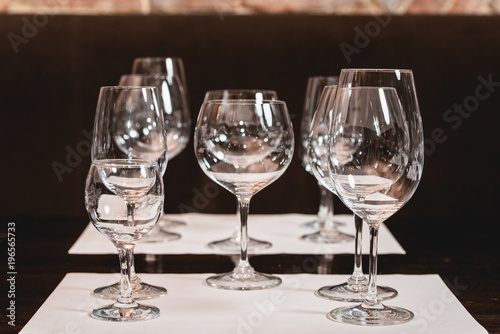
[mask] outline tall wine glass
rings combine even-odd
[[[164,121],[157,88],[152,86],[115,86],[101,88],[96,111],[92,148],[91,153],[93,161],[108,159],[139,159],[151,161],[155,161],[159,167],[160,176],[164,174],[167,163],[167,144]],[[132,264],[130,269],[132,286],[135,299],[148,299],[166,295],[167,289],[142,282],[136,274],[132,257]],[[101,298],[110,299],[116,299],[120,290],[120,282],[111,285],[100,287],[94,290],[94,295]]]
[[[329,161],[328,157],[329,127],[331,116],[336,94],[337,86],[324,86],[311,123],[310,129],[310,133],[308,137],[307,154],[309,161],[310,170],[317,180],[319,184],[333,194],[335,193],[331,179],[328,165]],[[343,243],[355,240],[352,236],[339,232],[334,222],[333,211],[328,209],[321,228],[318,232],[302,236],[302,239],[313,242],[320,243]]]
[[[368,223],[370,231],[370,263],[368,291],[365,301],[360,305],[334,309],[329,313],[332,319],[340,322],[359,325],[391,325],[409,322],[414,316],[412,312],[402,308],[383,305],[377,295],[377,262],[378,234],[380,224],[400,209],[405,203],[407,198],[405,192],[394,191],[405,175],[409,164],[409,158],[412,154],[412,144],[406,116],[395,88],[390,87],[352,87],[339,89],[332,120],[331,132],[330,161],[331,175],[336,191],[343,202],[353,211]]]
[[[337,85],[339,76],[333,76],[321,75],[308,77],[300,127],[300,138],[299,153],[301,160],[303,166],[307,172],[313,175],[309,161],[308,153],[308,142],[312,120],[317,107],[324,87],[328,85]],[[318,229],[322,228],[327,216],[333,216],[334,210],[334,195],[318,181],[320,197],[319,207],[316,220],[302,224],[303,227]],[[302,240],[316,242],[317,240],[314,235],[310,238],[306,237]]]
[[[217,90],[211,90],[207,91],[204,97],[204,101],[215,100],[233,100],[244,99],[267,100],[278,100],[277,92],[274,90],[250,89],[219,89]]]
[[[214,100],[203,103],[198,118],[195,134],[195,152],[201,168],[209,177],[237,197],[241,227],[240,259],[233,271],[209,277],[205,282],[210,286],[223,289],[238,290],[249,290],[270,288],[281,284],[281,278],[257,272],[249,264],[247,249],[248,241],[247,222],[251,197],[281,176],[287,168],[293,156],[294,144],[293,130],[285,102],[277,100]]]
[[[187,104],[187,100],[183,90],[183,85],[177,75],[170,78],[166,75],[160,74],[154,75],[132,74],[130,75],[122,75],[120,79],[119,84],[123,86],[156,86],[159,92],[160,104],[163,114],[167,139],[168,153],[168,157],[169,161],[182,152],[188,143],[191,130],[191,120]],[[176,240],[180,238],[180,234],[168,231],[168,225],[164,219],[161,219],[157,227],[145,238],[144,242],[159,242]]]
[[[211,90],[207,91],[204,97],[204,102],[214,100],[227,100],[254,99],[258,101],[269,100],[277,100],[278,98],[276,91],[272,90],[248,89],[220,89],[218,90]],[[237,224],[232,235],[228,238],[211,242],[207,245],[211,248],[227,252],[236,253],[240,251],[241,237],[241,233],[240,224]],[[269,248],[273,245],[270,242],[258,240],[250,237],[247,244],[247,250],[251,252]]]
[[[156,57],[139,57],[134,59],[132,67],[132,74],[160,75],[166,75],[171,78],[175,77],[179,77],[182,83],[187,96],[187,83],[184,64],[182,58],[176,57],[168,57],[158,56]]]
[[[327,189],[331,192],[336,195],[332,179],[330,178],[329,161],[329,143],[330,139],[329,126],[331,122],[334,104],[337,90],[337,86],[325,86],[319,100],[317,111],[315,112],[311,126],[311,130],[309,138],[309,144],[308,155],[312,172],[318,181]],[[339,301],[358,302],[365,300],[368,289],[368,280],[363,273],[362,266],[362,229],[363,219],[354,214],[355,223],[354,252],[354,267],[353,272],[347,281],[340,284],[324,286],[317,290],[318,296],[325,298]],[[340,242],[351,241],[353,238],[347,235],[339,233],[332,221],[333,217],[327,216],[324,226],[316,235],[317,238],[324,238],[328,240]],[[377,285],[379,300],[386,300],[397,296],[397,291],[393,288]]]
[[[94,318],[100,320],[126,322],[152,319],[158,317],[160,312],[157,307],[139,304],[134,299],[131,281],[131,269],[133,261],[133,250],[138,241],[154,227],[162,212],[164,195],[161,175],[156,162],[136,159],[113,159],[93,160],[87,177],[85,193],[85,204],[90,218],[96,229],[112,241],[119,253],[121,278],[119,295],[113,304],[94,309],[90,315]]]
[[[172,145],[169,149],[169,159],[171,159],[182,151],[185,147],[189,139],[190,128],[191,122],[190,113],[188,88],[184,64],[182,58],[176,57],[139,57],[134,59],[131,72],[133,74],[137,74],[148,75],[157,77],[162,81],[162,86],[168,86],[170,90],[159,89],[163,99],[168,104],[173,103],[172,114],[166,118],[168,140]],[[173,239],[171,233],[167,229],[187,225],[182,221],[169,218],[165,215],[163,215],[158,225],[160,230],[165,231],[163,238],[167,235],[167,239]],[[171,94],[164,94],[168,91]],[[168,106],[165,112],[168,113]],[[169,125],[170,119],[172,121]]]

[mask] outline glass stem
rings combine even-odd
[[[322,224],[325,222],[329,209],[333,214],[333,194],[327,189],[322,185],[319,182],[318,184],[320,192],[320,199],[318,213],[318,222]]]
[[[127,216],[128,226],[134,226],[135,222],[134,224],[135,216],[134,218],[135,208],[135,203],[133,202],[127,202],[126,207],[127,205]]]
[[[127,202],[127,216],[128,226],[134,226],[135,224],[135,215],[134,217],[135,211],[135,202]],[[129,270],[130,273],[129,277],[129,281],[133,283],[137,281],[139,279],[138,278],[135,272],[134,259],[132,255]],[[120,259],[120,264],[122,267],[122,263]]]
[[[356,215],[354,215],[355,231],[355,241],[354,264],[354,268],[353,272],[351,276],[348,280],[348,283],[351,285],[366,284],[366,278],[363,273],[362,266],[362,237],[363,223],[363,219]]]
[[[132,297],[131,274],[131,268],[133,261],[133,256],[134,247],[129,245],[124,246],[126,247],[120,247],[118,248],[120,264],[120,271],[121,275],[120,282],[120,292],[117,301],[120,305],[120,307],[134,307],[136,304]]]
[[[369,272],[368,293],[365,301],[364,301],[362,306],[366,308],[380,308],[381,305],[378,299],[377,286],[377,265],[378,245],[379,223],[369,224],[370,238],[370,251]]]
[[[238,213],[241,225],[241,229],[240,250],[241,250],[239,263],[238,263],[237,267],[240,272],[245,273],[253,271],[253,269],[250,265],[248,259],[247,246],[248,248],[248,231],[247,224],[249,211],[250,197],[238,197]]]
[[[327,194],[321,195],[323,204],[325,211],[324,220],[322,228],[325,233],[331,234],[337,232],[336,227],[335,229],[334,212],[334,198],[333,193],[329,191],[323,187]]]

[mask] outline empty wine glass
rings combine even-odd
[[[85,191],[85,204],[90,218],[96,229],[112,241],[119,253],[121,278],[120,283],[120,290],[116,301],[112,304],[94,309],[90,315],[94,318],[100,320],[126,322],[152,319],[158,317],[160,312],[157,307],[139,304],[134,299],[131,278],[131,269],[133,261],[133,250],[138,241],[154,227],[162,212],[164,195],[161,174],[156,162],[136,159],[103,159],[93,161],[88,174]]]
[[[282,100],[214,100],[204,102],[199,113],[195,134],[195,152],[200,166],[207,176],[232,193],[237,197],[241,227],[240,260],[232,272],[215,275],[207,278],[206,283],[210,286],[223,289],[240,290],[249,290],[270,288],[281,284],[281,279],[275,276],[256,272],[249,263],[247,249],[248,241],[247,222],[251,197],[281,176],[287,168],[293,156],[294,144],[293,130],[286,105]]]
[[[330,178],[328,153],[329,133],[329,125],[336,94],[337,86],[324,86],[316,111],[311,122],[310,133],[308,137],[307,154],[309,161],[310,170],[317,179],[319,184],[333,194],[335,193],[332,182]],[[353,237],[349,235],[339,232],[335,224],[332,210],[327,210],[320,231],[302,236],[302,240],[319,243],[341,243],[353,241]],[[333,205],[328,206],[333,208]]]
[[[169,161],[179,154],[186,146],[189,140],[191,128],[191,119],[187,105],[187,101],[183,89],[183,85],[178,76],[169,77],[162,74],[151,75],[134,74],[130,75],[122,75],[119,82],[120,86],[153,86],[158,88],[160,100],[160,106],[163,112],[163,116],[165,123],[165,127],[167,139],[168,155]],[[156,228],[144,238],[144,242],[159,242],[176,240],[180,238],[180,234],[168,231],[168,225],[164,219],[161,219]]]
[[[276,91],[272,90],[248,89],[222,89],[218,90],[211,90],[206,92],[204,99],[204,101],[216,100],[253,99],[258,101],[269,100],[276,100],[278,99]],[[207,245],[211,248],[233,253],[239,252],[241,240],[241,232],[239,224],[237,224],[232,235],[228,238],[211,242]],[[251,252],[269,248],[273,245],[269,242],[259,240],[249,237],[247,246],[247,250]]]
[[[160,176],[164,174],[167,163],[167,143],[165,131],[165,124],[162,110],[159,103],[159,97],[157,88],[152,86],[117,86],[113,87],[102,87],[100,93],[96,111],[92,148],[91,153],[93,162],[105,159],[138,159],[154,161],[158,164],[160,171]],[[167,291],[165,288],[142,282],[136,274],[133,259],[130,267],[132,287],[135,299],[149,299],[165,295]],[[93,292],[95,296],[106,299],[116,299],[120,290],[120,282],[114,284],[97,288]]]
[[[330,137],[329,130],[337,90],[337,86],[325,86],[319,100],[318,108],[314,115],[311,127],[311,132],[309,138],[309,144],[308,155],[312,172],[318,181],[327,189],[335,195],[335,191],[331,177],[330,179],[329,160],[329,146]],[[363,220],[355,214],[354,261],[354,267],[353,272],[347,281],[340,284],[325,286],[321,287],[317,292],[318,296],[325,298],[339,301],[356,302],[361,302],[366,298],[368,278],[363,274],[362,265],[362,228]],[[347,235],[339,233],[332,221],[333,217],[327,216],[323,228],[313,236],[321,240],[325,239],[331,241],[342,242],[351,241],[353,238]],[[382,286],[377,286],[379,299],[384,300],[396,297],[398,292],[393,288]]]
[[[189,139],[190,128],[191,122],[187,82],[183,60],[177,57],[140,57],[134,59],[131,72],[133,74],[139,74],[157,77],[162,80],[161,96],[167,105],[171,104],[173,108],[170,116],[166,118],[167,126],[167,137],[170,144],[169,149],[169,159],[171,159],[182,151],[185,147]],[[165,232],[162,237],[168,236],[170,232],[168,230],[175,227],[187,225],[182,221],[172,219],[163,214],[157,227]],[[167,239],[174,239],[171,234]],[[168,86],[168,90],[163,87]],[[166,113],[169,111],[167,106]]]
[[[339,76],[324,76],[312,76],[308,78],[300,127],[300,138],[299,153],[301,160],[303,166],[308,173],[313,174],[311,168],[308,155],[308,143],[311,125],[311,123],[324,87],[328,85],[337,85]],[[305,227],[317,229],[321,229],[327,216],[333,216],[334,210],[334,195],[318,181],[320,196],[319,209],[315,220],[310,222],[303,223],[302,226]],[[314,242],[315,238],[314,237],[310,239],[305,237],[305,240]]]
[[[368,291],[365,301],[361,305],[337,308],[331,311],[329,315],[334,321],[359,325],[392,325],[410,321],[414,316],[412,312],[402,308],[383,305],[377,295],[377,254],[379,225],[403,206],[407,199],[406,194],[395,190],[400,180],[406,173],[412,153],[412,144],[406,116],[395,88],[389,87],[363,87],[339,88],[332,119],[330,143],[330,166],[333,183],[339,197],[354,212],[368,223],[370,230],[370,263]]]

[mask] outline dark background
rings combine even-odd
[[[64,16],[0,15],[0,113],[2,117],[0,136],[1,165],[0,242],[2,249],[0,280],[5,282],[7,222],[16,224],[17,314],[18,327],[12,328],[6,324],[7,318],[0,312],[1,332],[16,332],[30,319],[67,272],[117,272],[117,255],[68,255],[67,251],[88,223],[83,197],[85,179],[90,163],[88,134],[91,130],[100,86],[117,84],[120,75],[130,72],[133,58],[147,56],[175,56],[183,58],[189,87],[192,119],[194,124],[205,90],[221,88],[256,88],[277,90],[279,97],[287,102],[297,135],[308,76],[337,74],[345,67],[413,69],[427,141],[423,178],[413,198],[386,223],[407,252],[406,256],[386,255],[379,257],[379,273],[439,274],[472,315],[492,333],[500,333],[498,238],[500,230],[495,210],[498,200],[498,156],[500,89],[500,17],[404,16],[383,17],[383,28],[375,17],[286,15],[251,16]],[[187,148],[169,163],[166,174],[166,211],[172,213],[193,210],[206,213],[235,213],[235,196],[215,185],[203,174],[196,161],[191,140]],[[297,154],[285,175],[252,198],[251,213],[315,213],[318,208],[318,190],[314,178],[306,173]],[[231,270],[233,265],[228,257],[216,255],[167,255],[158,257],[152,266],[143,256],[136,256],[137,272],[220,272]],[[253,267],[264,272],[285,273],[303,263],[310,255],[288,255],[252,256]],[[352,255],[341,255],[327,260],[327,271],[320,262],[311,272],[349,274],[352,270]],[[479,101],[463,116],[447,111],[455,106]],[[23,39],[16,53],[9,39],[14,34]],[[341,50],[349,45],[357,50],[348,61]],[[59,181],[53,164],[68,168]],[[495,83],[486,91],[479,77]],[[337,213],[348,213],[347,209],[337,200]],[[359,32],[367,28],[371,36],[363,40]],[[7,296],[6,284],[0,284],[2,296]],[[452,121],[443,119],[445,115],[456,117]],[[480,102],[477,97],[487,94],[491,94]],[[34,30],[28,22],[38,23]]]
[[[175,56],[184,59],[188,83],[191,112],[194,125],[205,90],[221,88],[257,88],[277,90],[279,97],[287,102],[297,135],[308,76],[334,74],[347,67],[386,68],[407,68],[413,70],[427,139],[432,141],[433,131],[442,131],[445,140],[434,147],[428,142],[422,181],[411,201],[393,218],[417,217],[423,225],[428,217],[454,217],[453,227],[467,223],[490,224],[486,220],[496,203],[499,178],[494,176],[496,172],[500,87],[492,87],[491,95],[479,103],[466,119],[460,115],[461,124],[443,120],[443,114],[455,104],[474,101],[480,76],[500,83],[500,19],[495,17],[387,16],[380,17],[324,16],[78,16],[0,16],[0,106],[3,117],[1,136],[2,199],[0,206],[0,216],[12,219],[20,215],[35,217],[80,217],[86,215],[83,199],[85,177],[90,163],[89,138],[83,133],[91,131],[100,86],[117,84],[120,75],[130,72],[133,58],[143,56]],[[213,185],[200,169],[195,159],[191,140],[186,149],[168,164],[166,175],[166,210],[173,213],[187,210],[205,212],[235,212],[235,198],[226,191]],[[301,166],[300,158],[296,154],[291,166],[281,178],[253,198],[251,208],[252,213],[316,212],[318,197],[316,182]],[[347,44],[356,49],[347,60],[342,51]],[[14,34],[25,39],[14,48],[10,40]],[[67,168],[58,178],[53,164]],[[339,201],[338,212],[347,212]],[[367,32],[363,39],[359,31]],[[483,88],[480,93],[489,93]]]

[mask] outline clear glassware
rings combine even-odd
[[[303,166],[308,173],[313,174],[309,162],[309,158],[307,154],[308,150],[308,142],[312,120],[317,107],[324,87],[328,85],[337,85],[339,77],[323,75],[324,76],[312,76],[308,78],[300,126],[300,143],[298,152]],[[321,229],[324,225],[325,220],[327,216],[333,216],[334,212],[334,195],[320,183],[318,182],[320,197],[319,207],[316,219],[314,221],[303,223],[302,226],[308,228]],[[304,240],[314,242],[315,238],[314,236],[311,238],[306,237]]]
[[[93,161],[86,180],[85,203],[87,211],[92,222],[96,229],[112,241],[118,251],[120,262],[120,290],[116,301],[112,304],[94,309],[91,313],[92,317],[99,320],[123,322],[139,321],[153,319],[159,316],[160,311],[157,307],[139,304],[134,300],[131,278],[131,271],[134,248],[138,241],[154,227],[162,212],[164,198],[162,178],[156,162],[136,159],[106,159]]]
[[[212,100],[254,99],[258,101],[269,100],[277,100],[278,98],[276,91],[272,90],[248,89],[222,89],[218,90],[213,90],[207,91],[204,98],[204,102]],[[237,224],[232,235],[228,238],[211,242],[207,245],[214,249],[225,251],[225,252],[236,253],[240,251],[241,237],[241,230],[239,224]],[[271,242],[259,240],[249,237],[247,245],[247,250],[251,252],[269,248],[272,246]]]
[[[187,99],[179,76],[169,77],[163,74],[150,75],[138,74],[132,74],[130,75],[122,75],[119,82],[120,86],[153,86],[158,88],[160,100],[160,106],[163,111],[167,141],[169,161],[183,151],[189,141],[191,129],[191,119],[188,107]],[[144,238],[143,242],[160,242],[171,241],[179,239],[182,236],[167,229],[173,227],[172,223],[169,224],[166,219],[161,219],[156,228]]]
[[[381,303],[377,294],[377,263],[378,233],[380,224],[400,209],[408,199],[408,188],[404,186],[408,169],[412,162],[410,157],[422,146],[411,139],[410,130],[407,118],[396,89],[392,87],[355,86],[351,84],[350,88],[339,88],[333,114],[330,132],[330,174],[339,197],[355,214],[361,217],[368,223],[370,231],[370,263],[368,289],[365,301],[359,305],[338,308],[331,311],[329,315],[332,319],[339,322],[360,325],[393,325],[407,322],[414,318],[413,312],[399,307],[387,306]],[[420,175],[412,175],[419,179]]]
[[[93,162],[105,159],[140,159],[156,162],[160,169],[160,176],[164,174],[167,164],[167,144],[164,119],[157,88],[152,86],[114,86],[101,88],[96,111],[91,154]],[[131,275],[132,289],[135,299],[149,299],[165,295],[168,291],[162,287],[152,285],[142,281],[136,274],[132,257],[132,264],[130,269]],[[107,299],[116,299],[120,291],[120,282],[110,285],[97,288],[93,292],[96,297]]]
[[[318,181],[319,184],[333,194],[336,193],[330,178],[328,153],[329,131],[329,124],[336,94],[337,86],[325,86],[322,91],[317,107],[310,125],[310,131],[307,142],[307,155],[309,162],[309,167],[311,172]],[[302,240],[318,243],[342,243],[354,241],[354,237],[340,232],[335,225],[333,215],[333,211],[327,211],[321,229],[315,233],[302,236]]]
[[[176,103],[175,107],[183,108],[181,110],[183,123],[172,127],[172,129],[176,128],[175,133],[170,132],[170,136],[174,137],[178,135],[181,136],[180,140],[175,141],[176,146],[169,147],[169,159],[171,159],[183,150],[189,139],[189,131],[187,137],[183,137],[186,126],[185,121],[189,122],[188,130],[190,127],[190,112],[188,88],[184,64],[182,58],[176,57],[161,57],[139,57],[134,59],[131,72],[133,74],[140,74],[166,78],[169,88],[170,96],[163,96],[163,92],[161,93],[164,100],[168,100],[169,97],[174,99]],[[183,221],[171,219],[164,215],[160,219],[158,228],[165,231],[164,235],[170,233],[168,230],[177,227],[187,225]],[[179,111],[173,113],[178,117]],[[171,237],[167,239],[175,239]]]
[[[215,275],[207,278],[206,283],[210,286],[223,289],[238,290],[250,290],[270,288],[281,284],[281,278],[257,272],[251,266],[248,259],[248,241],[247,224],[250,200],[252,196],[273,182],[284,173],[291,161],[294,149],[294,141],[292,125],[286,105],[282,100],[214,100],[204,102],[199,113],[194,139],[195,151],[200,166],[207,176],[232,193],[237,197],[241,227],[240,260],[232,272]]]
[[[325,189],[336,195],[332,179],[330,178],[329,161],[329,150],[328,146],[330,134],[329,129],[337,90],[337,86],[325,86],[320,98],[317,110],[314,115],[311,127],[311,132],[309,137],[308,154],[311,170],[318,181]],[[350,302],[361,302],[366,298],[368,278],[363,274],[362,265],[362,228],[363,220],[359,217],[355,215],[355,233],[354,242],[355,246],[354,257],[354,267],[353,272],[347,281],[341,284],[326,286],[322,287],[316,292],[318,296],[328,299]],[[325,228],[310,236],[331,241],[343,242],[352,241],[353,237],[338,232],[330,218],[327,218],[324,224]],[[380,300],[386,300],[397,296],[397,291],[393,288],[382,286],[378,286],[378,295]]]

